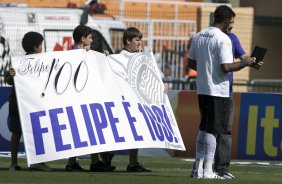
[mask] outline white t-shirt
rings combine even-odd
[[[122,49],[119,54],[123,54],[129,56],[131,56],[135,54],[139,53],[141,52],[131,52],[127,50],[123,49]]]
[[[200,94],[214,96],[225,97],[229,97],[229,73],[224,73],[221,67],[221,64],[226,63],[233,63],[232,44],[230,38],[218,28],[214,27],[208,27],[195,35],[192,41],[192,45],[190,51],[189,58],[197,61],[197,93]]]
[[[131,55],[135,53],[134,52],[130,52],[124,49],[122,49],[119,54]]]

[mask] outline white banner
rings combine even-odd
[[[93,51],[73,50],[67,51],[49,52],[12,58],[12,65],[16,70],[15,85],[28,164],[36,163],[106,151],[139,148],[163,148],[185,150],[183,142],[167,96],[163,92],[163,84],[152,54],[146,52],[129,56],[125,56],[121,54],[111,55],[107,57],[103,54]]]

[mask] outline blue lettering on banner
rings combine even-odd
[[[137,134],[137,132],[135,128],[134,123],[136,122],[136,118],[131,116],[131,114],[129,110],[129,106],[130,108],[131,106],[129,102],[125,102],[124,96],[122,96],[123,101],[122,103],[128,119],[128,121],[130,125],[134,138],[137,141],[142,141],[143,139],[143,137]]]
[[[111,128],[114,136],[115,142],[125,142],[125,141],[124,137],[120,137],[117,130],[116,123],[120,122],[119,121],[119,119],[114,117],[111,109],[112,107],[116,107],[115,106],[113,102],[106,102],[105,105],[109,120],[110,124],[111,124]]]
[[[172,135],[174,135],[173,129],[172,128],[171,123],[168,116],[164,105],[162,105],[162,110],[164,117],[165,122],[164,120],[165,123],[164,124],[167,129],[171,134]],[[177,137],[174,137],[174,140],[177,144],[178,142],[178,141]],[[169,137],[168,140],[170,140]],[[171,142],[173,141],[172,139]]]
[[[155,106],[152,106],[152,109],[155,114],[158,121],[159,122],[160,122],[163,128],[163,129],[165,136],[169,142],[172,142],[173,140],[173,138],[171,130],[169,130],[165,123],[163,113],[162,115],[162,111],[159,107]]]
[[[152,140],[154,140],[155,142],[156,138],[153,130],[149,119],[143,107],[139,102],[138,104],[138,108],[139,110],[142,114],[148,127],[150,134],[152,138]]]
[[[175,136],[174,138],[174,133],[164,105],[160,106],[163,108],[157,107],[159,106],[154,105],[150,107],[146,105],[144,105],[138,104],[139,111],[141,112],[147,124],[150,133],[153,141],[154,140],[155,141],[157,136],[157,139],[164,142],[165,138],[168,142],[172,142],[174,141],[178,144],[178,140]]]
[[[146,110],[148,116],[149,116],[150,121],[152,125],[157,138],[161,141],[164,141],[164,135],[162,129],[162,128],[159,121],[157,121],[156,117],[152,110],[148,106],[144,105],[145,109],[145,112]]]
[[[61,108],[56,108],[58,109],[53,109],[49,110],[50,117],[53,133],[54,138],[55,142],[56,151],[58,152],[59,151],[67,150],[71,149],[71,145],[69,144],[64,145],[63,142],[62,138],[61,131],[66,129],[66,125],[65,124],[61,125],[59,124],[58,115],[58,114],[63,113],[63,109]]]
[[[96,137],[95,136],[94,131],[90,118],[89,113],[87,107],[87,105],[81,105],[81,107],[83,115],[87,130],[91,146],[92,145],[97,145]]]
[[[94,104],[90,104],[91,114],[92,112],[92,117],[93,117],[96,129],[100,144],[104,144],[106,143],[105,140],[103,133],[103,129],[107,128],[108,125],[105,113],[102,105],[97,103],[92,103]]]
[[[70,125],[72,135],[74,143],[75,148],[87,147],[88,145],[86,141],[83,142],[81,141],[78,129],[77,124],[75,117],[74,112],[72,107],[66,107],[66,109]]]
[[[104,105],[98,103],[84,104],[80,105],[81,112],[83,116],[85,125],[87,131],[90,145],[87,140],[81,140],[81,137],[76,118],[77,111],[74,111],[73,107],[69,106],[65,108],[57,108],[48,110],[55,146],[55,150],[58,152],[72,149],[72,145],[70,143],[66,144],[63,143],[62,131],[68,129],[65,123],[69,123],[74,147],[75,149],[85,147],[91,146],[99,144],[106,144],[104,134],[104,130],[110,127],[112,131],[113,136],[116,143],[125,142],[125,138],[119,135],[117,124],[119,120],[113,113],[113,109],[115,106],[114,102],[105,102]],[[160,107],[155,105],[150,106],[138,104],[138,108],[145,120],[152,138],[155,142],[157,138],[159,141],[178,142],[175,136],[168,116],[164,104]],[[34,139],[36,155],[40,155],[45,154],[43,135],[45,133],[49,133],[48,128],[41,127],[40,118],[46,116],[46,111],[30,112],[31,123]],[[123,98],[122,105],[133,135],[134,141],[143,141],[143,136],[138,133],[134,123],[139,123],[134,116],[130,113],[131,104]],[[59,116],[65,116],[69,122],[59,122]]]
[[[48,132],[48,129],[46,128],[41,128],[40,121],[40,117],[45,116],[47,116],[46,115],[45,111],[38,111],[40,112],[30,113],[30,114],[32,129],[34,137],[34,141],[36,154],[37,155],[45,154],[44,144],[43,142],[43,138],[42,134]]]

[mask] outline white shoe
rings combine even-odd
[[[225,178],[226,179],[235,179],[235,176],[229,172],[224,172],[224,174],[223,172],[221,176]]]
[[[37,164],[31,164],[29,168],[34,170],[43,171],[51,171],[51,169],[47,164],[43,163],[39,163]]]
[[[225,178],[220,176],[217,174],[213,172],[214,173],[208,174],[204,173],[204,174],[203,178],[206,179],[225,179]]]

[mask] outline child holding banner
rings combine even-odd
[[[142,34],[137,28],[133,27],[128,27],[124,32],[123,37],[123,41],[124,47],[120,54],[131,55],[138,52],[142,52],[142,47],[141,42],[142,44],[142,39],[143,35]],[[126,171],[129,172],[151,172],[152,170],[144,168],[138,161],[138,149],[132,149],[130,150],[129,151],[129,164],[127,167]]]
[[[8,125],[9,129],[12,133],[11,142],[11,163],[10,170],[13,171],[19,171],[22,169],[21,168],[18,164],[18,160],[17,158],[20,140],[22,133],[20,121],[18,108],[15,90],[14,82],[13,78],[16,74],[16,73],[15,69],[11,68],[10,69],[6,75],[5,81],[10,85],[12,85],[12,91],[9,97],[9,108]],[[24,35],[24,36],[22,40],[22,46],[26,53],[26,55],[40,53],[42,52],[42,44],[43,40],[44,40],[42,35],[36,32],[29,32]],[[40,163],[38,164],[31,164],[30,167],[31,169],[43,171],[49,171],[51,170],[49,166],[44,163]]]
[[[92,35],[92,29],[88,27],[83,25],[78,25],[74,30],[73,34],[73,38],[75,43],[72,47],[72,49],[83,49],[90,50],[91,43],[93,42]],[[113,171],[116,167],[115,166],[111,166],[111,161],[114,155],[115,154],[113,154],[109,152],[104,152],[106,153],[100,153],[101,158],[102,156],[103,162],[99,160],[99,156],[97,153],[89,155],[91,156],[91,158],[90,171],[97,172],[109,172]],[[76,161],[76,157],[72,157],[68,159],[68,162],[65,168],[66,171],[75,172],[85,171]]]

